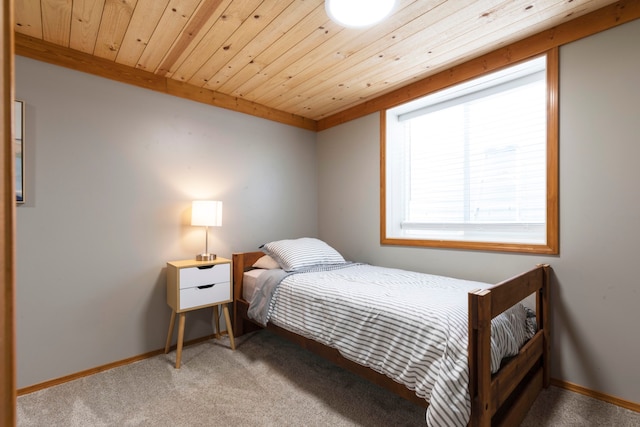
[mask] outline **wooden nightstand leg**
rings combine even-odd
[[[167,338],[165,346],[165,355],[169,352],[171,340],[175,323],[175,317],[176,313],[173,309],[172,311]]]
[[[219,339],[221,335],[220,325],[219,318],[219,310],[217,305],[216,305],[214,306],[213,307],[213,319],[212,317],[214,331],[214,335],[216,339]]]
[[[186,315],[184,312],[179,314],[179,323],[178,336],[176,356],[176,363],[175,368],[178,369],[180,368],[181,360],[181,356],[183,344],[185,319]]]
[[[235,345],[233,332],[229,313],[228,307],[227,303],[223,305],[223,310],[225,318],[228,335],[229,335],[230,343],[232,350],[235,350]]]

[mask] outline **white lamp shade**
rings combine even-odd
[[[222,207],[223,205],[221,201],[193,201],[192,206],[191,225],[196,226],[222,226]]]
[[[392,12],[395,4],[395,0],[325,0],[325,8],[328,15],[332,20],[343,26],[356,28],[370,26],[382,20]]]

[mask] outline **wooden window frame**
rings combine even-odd
[[[546,244],[533,244],[442,240],[394,238],[387,236],[386,192],[386,116],[387,110],[380,110],[380,242],[384,245],[415,246],[454,249],[511,252],[541,254],[559,254],[559,206],[558,199],[559,195],[558,142],[558,133],[559,111],[558,105],[559,73],[559,49],[555,47],[543,53],[547,59],[546,69],[547,77],[547,167]],[[496,68],[491,70],[481,69],[477,72],[467,74],[462,77],[451,74],[441,74],[439,79],[435,79],[435,83],[428,92],[420,95],[420,97],[500,69]],[[501,67],[514,65],[515,61]]]

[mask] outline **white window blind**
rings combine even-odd
[[[546,244],[546,176],[547,100],[545,61],[542,57],[434,94],[387,112],[386,161],[386,227],[387,237],[534,244]]]

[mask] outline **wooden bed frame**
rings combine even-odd
[[[533,269],[486,289],[471,291],[468,296],[469,306],[469,356],[470,390],[472,409],[469,426],[515,426],[520,424],[543,387],[548,387],[550,382],[549,370],[550,346],[549,298],[550,269],[549,265],[539,265]],[[535,293],[538,333],[521,348],[519,355],[504,361],[499,371],[493,376],[490,372],[490,336],[491,319],[531,295]],[[414,392],[384,375],[344,358],[337,350],[268,323],[266,328],[335,363],[423,407],[429,406],[426,401],[416,396]],[[233,253],[233,274],[234,298],[233,329],[236,337],[248,332],[263,328],[249,319],[247,313],[249,303],[242,297],[243,275],[265,253],[261,252]]]

